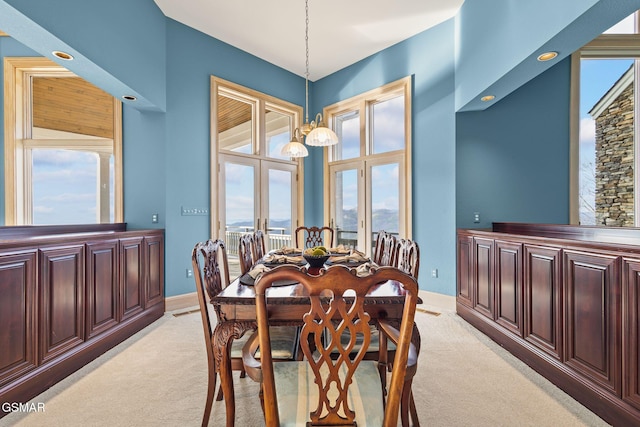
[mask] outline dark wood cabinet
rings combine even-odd
[[[458,235],[457,254],[457,292],[457,303],[466,305],[472,308],[473,304],[472,298],[473,286],[473,238],[469,236],[464,236]]]
[[[25,402],[164,315],[164,230],[127,230],[124,224],[101,224],[84,226],[36,226],[0,227],[0,361],[0,402]],[[0,411],[0,418],[6,414]]]
[[[474,253],[473,296],[473,308],[487,317],[493,319],[494,295],[494,285],[493,274],[494,268],[493,239],[474,238]]]
[[[40,319],[40,352],[41,362],[45,362],[65,352],[69,351],[83,342],[85,337],[84,300],[84,244],[59,247],[45,247],[40,250],[40,305],[39,309]]]
[[[156,304],[164,304],[164,243],[161,236],[145,236],[145,270],[147,274],[145,284],[145,307],[149,307]]]
[[[120,301],[122,309],[120,315],[123,320],[135,315],[144,310],[144,277],[143,273],[144,269],[143,256],[142,252],[143,248],[143,236],[120,239],[120,248],[121,284],[122,284]]]
[[[625,369],[625,374],[623,378],[623,399],[640,410],[640,257],[635,258],[624,258],[623,263],[623,289],[622,302],[623,322],[622,326],[623,334],[622,338],[623,342],[622,348],[626,350],[624,354],[623,366]]]
[[[457,311],[459,315],[613,425],[640,425],[640,229],[610,229],[606,228],[528,224],[496,223],[492,230],[458,230],[458,262]]]
[[[620,375],[621,359],[620,318],[620,278],[619,265],[620,257],[576,250],[564,250],[564,284],[566,309],[565,313],[566,349],[566,365],[610,392],[621,395],[621,380]]]
[[[36,352],[37,346],[37,293],[36,278],[37,250],[31,250],[0,253],[0,326],[0,342],[2,346],[0,353],[0,387],[37,367],[38,359]]]
[[[525,244],[524,249],[524,339],[549,355],[556,359],[561,360],[563,356],[562,348],[563,338],[562,308],[561,265],[561,250],[556,248]]]
[[[523,294],[522,285],[523,276],[522,269],[522,244],[499,240],[495,240],[495,274],[496,278],[495,289],[495,295],[496,301],[495,306],[496,322],[517,335],[522,336],[523,315],[522,292]]]
[[[86,300],[86,311],[87,339],[106,331],[115,326],[120,320],[118,309],[119,305],[118,247],[119,241],[115,239],[109,239],[101,242],[90,242],[86,244],[87,270],[86,287],[87,291]]]

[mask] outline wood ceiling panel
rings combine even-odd
[[[235,127],[241,124],[252,120],[252,107],[250,104],[225,96],[218,96],[218,132],[221,133],[227,130]]]
[[[107,93],[78,77],[34,77],[32,82],[33,96],[33,126],[42,128],[93,136],[113,139],[113,97]]]

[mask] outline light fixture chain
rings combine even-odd
[[[309,107],[308,103],[309,91],[308,87],[309,71],[309,44],[308,40],[309,28],[309,15],[308,0],[305,0],[305,13],[306,17],[305,24],[305,36],[306,58],[305,86],[305,123],[309,122],[308,121],[308,113]]]

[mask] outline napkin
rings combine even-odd
[[[281,254],[287,255],[285,254],[299,253],[297,254],[302,253],[303,250],[299,248],[295,248],[283,247],[279,249],[275,251],[274,250],[274,254],[283,255]]]
[[[305,259],[301,256],[289,256],[285,255],[269,254],[271,255],[266,255],[263,259],[264,262],[271,263],[280,263],[284,264],[285,263],[298,264],[303,262]]]
[[[271,270],[263,264],[257,264],[254,268],[249,271],[248,273],[254,280],[261,273]]]
[[[353,262],[367,261],[368,259],[365,254],[356,250],[352,250],[350,254],[342,256],[335,256],[330,258],[331,261],[335,263],[348,262],[350,261]]]
[[[359,277],[363,277],[372,274],[372,268],[374,267],[371,263],[367,262],[363,264],[362,264],[356,268],[356,275]]]
[[[349,248],[341,244],[336,247],[328,249],[330,253],[343,254],[348,254],[352,251]]]

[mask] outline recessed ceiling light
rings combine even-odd
[[[481,98],[481,101],[486,102],[490,101],[496,98],[495,97],[494,95],[486,95]]]
[[[551,52],[546,52],[542,54],[537,57],[537,60],[543,62],[551,60],[557,57],[558,56],[558,52],[550,51]]]
[[[73,60],[74,58],[72,55],[65,52],[59,51],[53,51],[52,54],[57,57],[64,60]]]
[[[135,96],[131,95],[123,95],[122,98],[129,101],[135,101],[138,99]]]

